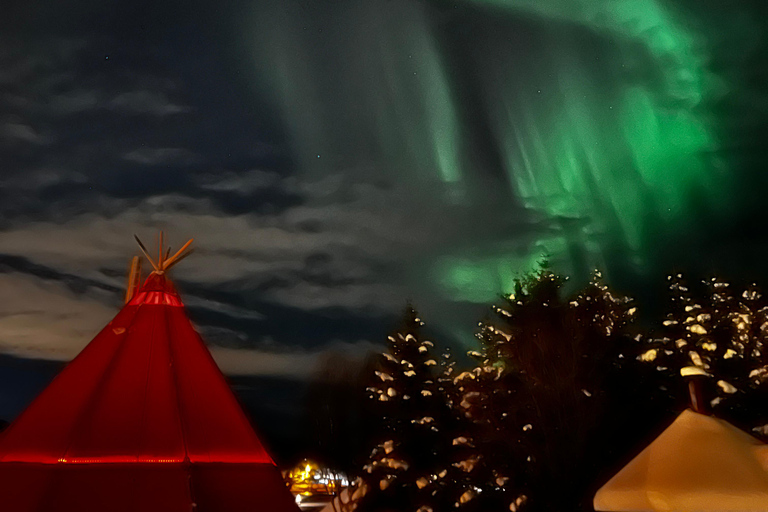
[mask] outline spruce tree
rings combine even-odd
[[[453,507],[465,512],[478,512],[498,510],[516,510],[526,499],[528,484],[527,471],[530,461],[520,434],[529,429],[525,426],[529,416],[519,409],[525,407],[526,402],[519,397],[520,383],[515,372],[505,372],[503,365],[493,363],[479,352],[473,351],[468,354],[476,361],[477,365],[469,370],[452,372],[446,384],[448,402],[455,414],[451,436],[451,465],[447,468],[448,479],[453,483],[449,501]]]
[[[423,322],[410,305],[406,310],[402,326],[388,338],[388,350],[379,357],[372,385],[367,388],[374,413],[380,423],[377,441],[362,472],[362,479],[367,489],[366,496],[360,501],[360,509],[366,511],[389,510],[421,512],[439,512],[447,485],[444,458],[448,452],[445,433],[441,430],[448,411],[438,380],[439,365],[434,344],[423,336]]]
[[[628,298],[614,296],[597,273],[589,285],[569,298],[563,291],[565,279],[545,269],[517,281],[514,291],[493,308],[494,318],[481,322],[479,334],[480,350],[470,354],[478,359],[477,366],[457,381],[458,398],[452,403],[476,424],[473,442],[482,457],[474,486],[484,489],[479,494],[497,510],[514,510],[525,507],[535,510],[575,509],[584,496],[591,474],[583,469],[586,463],[595,464],[593,451],[607,400],[606,378],[612,374],[619,354],[630,341],[628,327],[636,310]],[[496,500],[505,502],[505,508],[499,508]]]
[[[747,427],[758,427],[757,434],[765,435],[760,426],[768,420],[768,414],[761,414],[763,407],[758,404],[767,397],[768,389],[768,301],[754,284],[737,291],[731,284],[717,277],[702,281],[692,290],[680,274],[670,276],[668,313],[657,332],[645,343],[637,359],[647,364],[654,365],[669,390],[682,396],[677,403],[682,404],[688,401],[680,373],[683,368],[692,367],[709,376],[704,391],[704,399],[716,414]]]

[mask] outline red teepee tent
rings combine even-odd
[[[237,512],[241,511],[270,512],[297,511],[297,507],[271,458],[265,451],[197,332],[192,327],[178,295],[165,273],[173,259],[151,263],[156,269],[121,311],[61,373],[0,437],[0,510],[10,512]]]

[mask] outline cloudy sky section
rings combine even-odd
[[[176,248],[194,236],[197,252],[173,271],[191,315],[227,373],[306,377],[324,353],[341,352],[362,358],[391,328],[408,298],[441,330],[470,339],[476,321],[499,290],[486,286],[478,298],[458,299],[441,279],[435,261],[500,260],[514,255],[529,263],[543,251],[535,240],[562,234],[564,222],[523,208],[509,190],[509,181],[495,168],[490,121],[480,115],[482,84],[467,85],[475,75],[472,52],[485,53],[481,45],[463,52],[466,42],[488,31],[534,65],[550,6],[558,23],[567,24],[567,13],[549,1],[543,15],[530,6],[510,14],[469,6],[399,0],[358,4],[332,3],[327,10],[310,2],[48,2],[41,6],[18,0],[7,6],[0,30],[0,351],[30,358],[69,359],[79,351],[120,307],[128,261],[137,251],[131,236],[136,233],[150,246],[157,230],[163,228]],[[473,199],[461,202],[453,195],[459,160],[453,153],[454,142],[470,139],[465,159],[477,164],[463,184]],[[579,19],[575,31],[589,50],[611,47],[610,41],[589,31]],[[458,284],[470,289],[479,274],[468,271]],[[446,61],[440,47],[456,47],[453,61]],[[462,117],[463,131],[442,130]],[[467,26],[453,12],[474,13]],[[585,66],[585,72],[601,73],[602,62]],[[505,57],[506,49],[489,47],[489,55]],[[570,218],[567,225],[580,226],[589,219]]]
[[[30,22],[3,32],[0,54],[0,144],[4,168],[0,180],[0,290],[0,350],[27,357],[69,359],[81,349],[119,308],[128,259],[137,251],[130,237],[136,232],[150,242],[158,228],[165,229],[177,247],[189,237],[197,238],[197,253],[178,269],[177,281],[203,334],[217,347],[224,368],[236,373],[306,374],[315,356],[331,346],[362,354],[370,348],[369,339],[386,324],[403,299],[383,271],[403,248],[403,237],[420,238],[420,234],[401,229],[404,216],[381,217],[380,193],[370,186],[331,179],[310,183],[296,178],[276,142],[260,133],[261,125],[241,109],[229,83],[231,77],[217,75],[213,50],[202,41],[207,29],[175,15],[154,19],[157,13],[125,12],[115,7],[77,11],[76,6],[28,9],[18,5],[15,15]],[[267,352],[265,357],[227,352],[237,348]],[[382,257],[381,247],[395,246],[391,257]],[[184,76],[198,75],[198,81],[189,86]],[[159,26],[176,20],[179,30]]]
[[[196,253],[177,268],[175,278],[193,317],[226,372],[307,377],[317,357],[331,350],[363,357],[384,335],[412,293],[403,284],[414,270],[403,262],[417,262],[448,241],[439,226],[461,223],[460,212],[443,211],[439,218],[432,214],[439,202],[394,183],[369,181],[344,171],[311,177],[299,173],[279,134],[279,125],[238,86],[237,70],[223,63],[234,50],[220,48],[229,41],[213,27],[203,23],[211,8],[192,8],[192,13],[111,6],[81,11],[55,6],[39,10],[18,5],[16,15],[29,21],[3,33],[0,54],[0,150],[3,166],[0,183],[0,351],[30,358],[68,359],[74,356],[119,309],[128,261],[137,250],[131,236],[136,232],[150,245],[157,229],[163,228],[176,248],[190,237],[196,238]]]

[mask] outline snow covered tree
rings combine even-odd
[[[372,408],[381,423],[377,441],[362,472],[362,480],[367,492],[360,502],[360,510],[369,511],[387,510],[433,512],[443,509],[441,505],[448,482],[443,479],[447,476],[445,459],[449,446],[441,429],[449,411],[440,389],[438,363],[434,344],[423,336],[423,323],[413,308],[408,306],[402,327],[388,337],[388,351],[382,354],[375,370],[374,383],[367,389],[374,404]]]
[[[446,382],[448,402],[456,414],[451,435],[451,462],[447,477],[452,483],[451,504],[464,512],[475,512],[499,510],[514,510],[526,500],[528,453],[521,442],[519,433],[526,431],[527,414],[519,409],[525,407],[526,401],[519,398],[521,386],[517,375],[513,372],[505,372],[502,365],[492,363],[478,352],[471,352],[470,356],[477,360],[477,365],[470,370],[448,373],[450,380]]]
[[[754,284],[738,292],[729,283],[717,278],[703,281],[693,291],[680,274],[668,277],[670,294],[669,310],[657,334],[649,338],[637,358],[641,361],[653,365],[671,389],[679,393],[681,389],[681,368],[695,367],[710,376],[709,385],[704,391],[705,398],[717,414],[747,426],[758,427],[768,421],[768,415],[758,413],[765,408],[757,404],[768,397],[768,302]],[[757,434],[768,435],[768,431],[757,430]]]
[[[456,377],[456,397],[452,403],[476,424],[471,440],[476,450],[477,477],[471,483],[479,502],[491,504],[478,510],[516,510],[523,507],[532,510],[562,510],[575,508],[593,476],[586,472],[574,472],[588,456],[605,407],[607,388],[605,379],[612,374],[622,351],[630,341],[627,327],[636,310],[629,299],[613,295],[597,273],[590,284],[570,298],[564,297],[564,279],[545,269],[518,281],[514,292],[493,308],[494,318],[480,323],[480,350],[470,353],[480,362],[475,368]]]

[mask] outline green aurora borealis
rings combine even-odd
[[[738,217],[733,208],[740,187],[736,161],[726,150],[734,120],[751,108],[733,99],[744,86],[744,70],[756,49],[756,21],[736,11],[718,12],[712,2],[671,2],[659,0],[467,0],[462,2],[342,1],[315,6],[308,2],[274,2],[260,5],[243,23],[243,40],[253,64],[253,90],[274,101],[299,172],[318,175],[337,172],[403,182],[438,205],[463,211],[473,233],[422,256],[415,272],[454,301],[490,302],[546,253],[556,269],[583,280],[595,266],[627,287],[696,260],[710,233]]]

